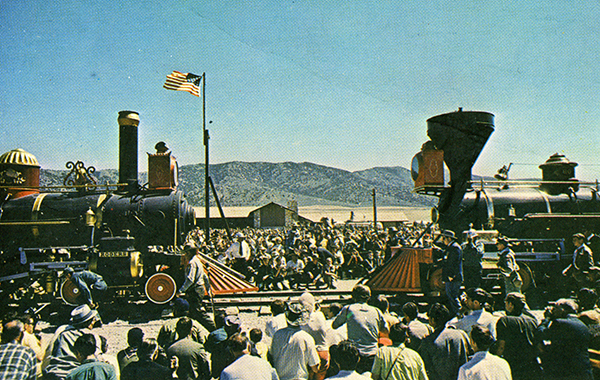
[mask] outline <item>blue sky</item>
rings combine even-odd
[[[206,75],[206,110],[211,139],[211,164],[232,161],[311,162],[353,171],[380,166],[409,166],[412,157],[426,140],[426,118],[458,109],[486,111],[496,115],[496,128],[473,171],[488,175],[509,162],[534,165],[515,165],[514,176],[540,175],[537,167],[556,151],[579,163],[578,178],[591,180],[599,177],[600,67],[600,1],[490,2],[472,1],[285,1],[71,1],[0,1],[0,153],[20,147],[35,155],[43,168],[63,168],[66,161],[81,160],[100,169],[118,167],[117,111],[130,109],[140,113],[140,170],[145,170],[145,152],[153,152],[154,143],[164,140],[182,165],[204,161],[201,134],[201,100],[189,94],[162,89],[166,75],[175,70]]]

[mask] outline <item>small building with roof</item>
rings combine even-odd
[[[314,222],[299,215],[297,208],[293,208],[285,207],[276,203],[272,202],[250,212],[249,219],[253,221],[253,228],[279,228],[292,227],[294,223],[298,223],[302,224]]]

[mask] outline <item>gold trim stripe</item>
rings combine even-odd
[[[39,212],[44,198],[46,197],[47,193],[42,193],[37,196],[35,201],[33,205],[31,219],[35,222],[38,220]],[[33,236],[37,238],[39,235],[39,230],[37,225],[32,226],[32,232]]]

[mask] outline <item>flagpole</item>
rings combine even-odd
[[[205,107],[206,103],[205,99],[205,95],[206,73],[202,73],[202,102],[203,100],[202,112],[203,122],[202,120],[203,128],[203,138],[205,149],[205,217],[205,241],[207,245],[210,238],[210,219],[209,196],[209,133],[206,127],[206,118]]]

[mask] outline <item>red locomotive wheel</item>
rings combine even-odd
[[[442,279],[442,268],[437,268],[430,274],[429,283],[429,287],[431,291],[434,291],[445,292],[445,285]]]
[[[74,282],[69,279],[63,282],[60,289],[60,294],[65,303],[72,306],[76,306],[84,303],[80,301],[81,292]]]
[[[531,286],[532,282],[532,273],[530,268],[524,264],[520,263],[519,266],[520,264],[519,274],[522,280],[521,292],[526,290]]]
[[[156,304],[164,304],[168,302],[175,296],[176,290],[176,284],[174,279],[169,275],[165,273],[156,273],[149,278],[146,283],[145,288],[145,293],[149,300]]]

